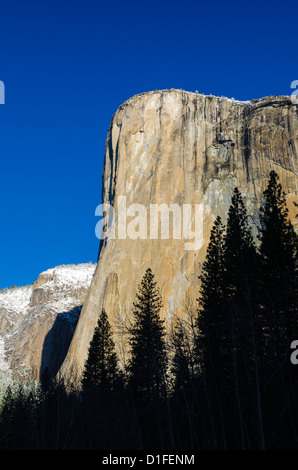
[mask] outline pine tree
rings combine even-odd
[[[226,300],[226,345],[227,357],[225,366],[230,396],[230,414],[239,425],[238,431],[240,435],[243,449],[257,437],[263,446],[263,435],[260,398],[260,389],[258,365],[259,353],[257,345],[258,341],[257,335],[258,315],[256,307],[256,272],[257,266],[256,251],[243,198],[237,187],[235,187],[228,214],[224,253]],[[259,417],[259,432],[256,436],[250,423],[251,417],[255,412]],[[248,438],[247,433],[251,433]]]
[[[160,310],[162,306],[162,300],[152,272],[148,267],[137,292],[133,310],[134,324],[130,333],[131,357],[128,366],[129,382],[136,398],[145,401],[152,401],[163,396],[165,384],[165,379],[167,359],[164,322],[160,317]]]
[[[185,324],[182,319],[178,318],[173,328],[172,339],[172,346],[174,354],[171,363],[171,374],[173,375],[174,387],[174,391],[176,392],[182,389],[188,389],[194,381],[194,365],[192,341]]]
[[[271,171],[267,188],[264,192],[264,203],[260,210],[261,227],[260,232],[260,252],[261,302],[264,320],[268,338],[267,344],[273,340],[277,351],[286,350],[294,332],[298,330],[297,293],[297,236],[288,216],[288,210],[285,195],[276,173]]]
[[[266,385],[265,392],[266,413],[270,418],[271,427],[269,437],[272,443],[278,441],[280,445],[290,446],[297,442],[298,429],[296,429],[297,415],[297,368],[290,363],[291,343],[298,331],[297,288],[297,245],[298,237],[289,218],[285,195],[276,172],[271,171],[267,187],[263,194],[264,198],[260,211],[260,236],[259,257],[260,263],[258,296],[262,330],[264,334],[264,353],[261,358],[262,372],[263,379]]]
[[[88,354],[83,373],[82,381],[83,389],[86,390],[109,391],[113,390],[118,380],[119,376],[116,353],[110,325],[107,314],[104,309],[103,309],[98,319],[97,325],[94,331],[93,337],[90,343]]]
[[[226,323],[229,329],[230,349],[235,348],[239,351],[242,350],[243,360],[246,355],[250,354],[249,345],[251,342],[251,322],[256,320],[257,313],[255,307],[256,301],[255,297],[256,281],[256,252],[250,227],[249,227],[246,209],[241,194],[237,188],[235,188],[228,214],[226,233],[224,243],[224,276],[226,300],[228,312]]]
[[[228,297],[233,300],[238,295],[242,296],[246,288],[245,283],[251,279],[252,269],[252,263],[255,258],[255,251],[252,234],[248,223],[248,219],[246,209],[241,194],[237,188],[235,188],[228,214],[225,242],[225,279]]]
[[[224,227],[220,217],[217,217],[211,231],[209,244],[207,249],[206,258],[203,264],[202,273],[200,277],[201,282],[199,302],[199,312],[197,320],[198,337],[197,342],[197,369],[203,366],[206,374],[215,372],[215,365],[218,364],[218,371],[223,371],[224,362],[225,360],[222,354],[223,346],[225,325],[224,308],[225,291],[224,278]]]
[[[195,352],[196,370],[200,371],[199,380],[203,393],[200,401],[206,414],[201,417],[206,425],[210,424],[209,432],[215,446],[224,447],[225,437],[222,433],[225,409],[225,396],[227,392],[227,355],[228,351],[226,326],[227,320],[225,274],[224,251],[224,244],[225,228],[220,217],[217,217],[212,228],[200,279],[201,280],[198,315],[196,324],[197,328],[196,347]]]
[[[232,442],[241,435],[243,449],[246,445],[245,428],[248,428],[250,406],[248,397],[253,383],[256,351],[254,332],[256,318],[254,289],[255,277],[255,250],[244,203],[238,188],[235,188],[228,213],[226,230],[223,226],[219,217],[215,221],[211,234],[201,278],[201,286],[199,302],[198,331],[198,351],[197,355],[201,360],[206,393],[213,429],[214,438],[221,445],[225,446],[228,439]],[[231,419],[240,426],[232,430],[228,424]]]

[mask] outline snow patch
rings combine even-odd
[[[5,290],[0,291],[0,309],[3,308],[7,311],[12,311],[17,314],[26,314],[27,310],[29,306],[33,288],[32,284],[31,286],[16,287]]]
[[[48,287],[49,282],[55,284],[55,286],[59,288],[59,286],[63,287],[66,285],[70,287],[84,287],[88,288],[90,284],[93,277],[96,266],[96,264],[88,263],[83,264],[75,265],[63,265],[48,269],[39,275],[41,276],[43,275],[52,279],[46,283]]]

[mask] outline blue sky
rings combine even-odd
[[[95,208],[101,201],[101,178],[106,134],[112,117],[119,105],[136,93],[157,89],[177,88],[245,100],[270,95],[291,94],[290,82],[298,79],[297,60],[297,29],[298,1],[219,2],[181,1],[131,1],[51,0],[21,1],[9,0],[0,4],[0,78],[5,84],[5,105],[0,105],[0,207],[1,215],[0,238],[0,287],[33,283],[41,271],[60,264],[96,261],[99,242],[95,235]]]

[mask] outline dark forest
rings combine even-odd
[[[289,219],[285,196],[276,173],[271,172],[259,212],[258,236],[254,238],[241,193],[235,187],[225,225],[219,217],[214,222],[204,263],[198,283],[197,299],[189,299],[195,309],[186,310],[184,317],[175,317],[169,329],[159,315],[163,301],[153,273],[149,267],[140,282],[131,314],[132,323],[126,326],[126,336],[130,354],[125,366],[121,368],[115,349],[115,332],[109,322],[109,312],[101,311],[89,348],[82,377],[71,386],[58,377],[51,378],[46,369],[37,385],[31,386],[24,384],[7,387],[0,409],[0,448],[4,450],[170,450],[277,450],[298,448],[298,365],[293,345],[298,338],[297,285],[297,235]]]

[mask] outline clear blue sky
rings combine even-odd
[[[298,79],[297,52],[298,1],[207,2],[193,1],[160,1],[28,0],[11,0],[0,3],[0,79],[5,83],[6,103],[0,106],[0,202],[1,218],[0,241],[0,287],[34,282],[40,272],[56,265],[96,261],[99,243],[95,235],[95,208],[101,201],[101,181],[106,133],[112,116],[120,104],[135,94],[156,89],[178,88],[245,100],[270,95],[291,94],[290,83]]]

